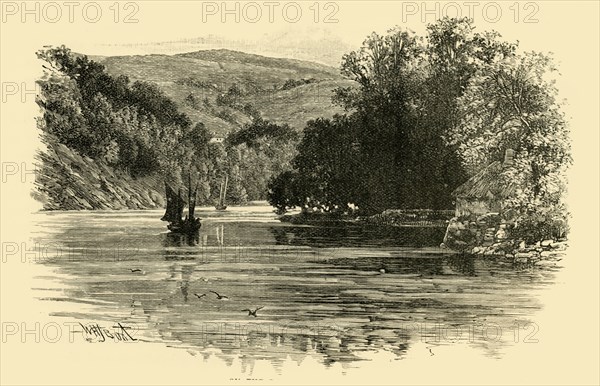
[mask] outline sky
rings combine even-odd
[[[575,49],[573,39],[597,38],[598,25],[594,20],[597,16],[597,5],[592,2],[569,2],[568,7],[559,2],[403,2],[399,1],[285,2],[171,2],[147,1],[131,3],[127,8],[123,5],[118,11],[109,4],[101,2],[102,16],[94,23],[85,23],[85,30],[78,34],[60,33],[69,16],[63,8],[61,20],[54,24],[40,22],[37,26],[42,27],[44,40],[49,44],[63,43],[77,50],[91,54],[116,55],[183,52],[198,49],[223,47],[273,55],[293,57],[291,50],[279,52],[273,43],[279,36],[286,47],[302,47],[312,43],[315,51],[319,50],[319,43],[325,41],[339,42],[342,48],[356,49],[370,32],[384,33],[395,25],[423,33],[427,24],[442,16],[456,16],[471,17],[479,30],[496,29],[509,41],[519,40],[524,50],[557,51],[559,55],[568,53]],[[223,38],[223,45],[216,41],[209,48],[193,39],[212,37]],[[85,22],[83,12],[76,9],[72,13],[75,26],[79,20]],[[93,7],[85,11],[93,21]],[[8,18],[9,23],[18,18],[18,14]],[[51,17],[51,9],[45,11]]]

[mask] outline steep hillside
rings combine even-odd
[[[109,209],[143,209],[162,208],[165,202],[163,195],[163,183],[161,179],[153,177],[134,179],[126,173],[115,169],[101,162],[78,154],[64,145],[57,143],[55,139],[47,138],[48,151],[38,154],[39,167],[36,177],[36,184],[37,188],[34,193],[34,197],[43,204],[44,210],[86,210]]]
[[[127,75],[132,81],[139,80],[151,81],[159,85],[195,123],[200,121],[218,135],[224,135],[250,121],[253,111],[258,111],[263,117],[282,123],[287,123],[301,131],[307,120],[319,117],[330,117],[344,111],[331,103],[332,90],[337,87],[344,87],[354,84],[340,76],[337,69],[325,65],[304,61],[280,58],[274,58],[222,49],[192,52],[174,55],[122,56],[108,57],[91,57],[106,66],[108,72],[114,75]],[[226,94],[233,84],[238,92],[225,103],[217,99]]]
[[[331,103],[332,89],[353,84],[340,76],[334,68],[321,64],[296,60],[273,58],[227,50],[202,51],[176,55],[123,56],[117,57],[87,57],[72,52],[65,46],[43,50],[37,53],[50,64],[44,68],[49,72],[40,82],[42,91],[40,105],[44,111],[42,128],[47,151],[40,153],[38,159],[41,166],[36,180],[37,188],[35,195],[47,210],[143,209],[162,207],[165,173],[176,182],[186,165],[181,165],[181,154],[186,154],[203,174],[200,203],[211,204],[220,193],[220,182],[224,174],[230,176],[226,201],[232,205],[265,198],[269,179],[286,168],[294,154],[294,146],[299,137],[293,130],[301,131],[310,119],[332,116],[343,111]],[[277,146],[241,146],[227,154],[219,144],[210,144],[210,136],[225,136],[250,122],[255,124],[247,129],[254,133],[275,129],[276,136],[270,138]],[[181,153],[173,152],[174,141],[178,141]],[[289,124],[292,129],[267,122],[257,116],[279,124]],[[90,60],[101,62],[104,66],[95,66]],[[123,82],[122,75],[127,76],[131,82]],[[196,122],[203,122],[205,127],[195,126]]]

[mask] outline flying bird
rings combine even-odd
[[[435,355],[431,349],[431,347],[426,347],[429,351],[432,357],[433,356]]]
[[[142,273],[140,272],[144,272],[140,269],[136,268],[137,269],[131,269],[132,274],[133,273],[138,272]]]
[[[214,293],[217,297],[218,300],[229,300],[229,297],[225,295],[221,295],[218,293],[214,291],[210,290],[209,292]]]
[[[196,293],[193,294],[199,299],[201,299],[207,295],[205,293],[200,295]]]
[[[248,312],[248,316],[252,316],[257,317],[257,311],[265,307],[261,306],[253,310],[249,309],[240,310],[242,311],[246,311]]]

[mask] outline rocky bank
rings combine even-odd
[[[47,151],[39,153],[37,157],[38,163],[36,170],[36,190],[32,195],[43,204],[44,210],[94,210],[111,209],[115,210],[130,209],[149,209],[162,208],[165,203],[162,180],[150,177],[135,179],[126,173],[115,169],[107,165],[76,153],[67,147],[59,143],[50,143]]]
[[[475,255],[490,256],[499,256],[513,261],[517,263],[556,263],[562,259],[568,246],[566,239],[554,240],[550,239],[529,243],[511,237],[511,230],[515,225],[504,219],[497,213],[489,213],[481,216],[469,216],[451,219],[448,225],[442,246],[454,250]]]

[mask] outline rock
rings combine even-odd
[[[533,254],[530,252],[517,252],[519,253],[515,254],[515,258],[520,259],[527,259],[533,257]]]
[[[552,248],[556,250],[562,251],[566,250],[568,246],[566,242],[556,242],[551,245]]]
[[[553,240],[545,240],[540,243],[540,245],[543,247],[549,247],[553,244]]]
[[[385,274],[386,272],[386,270],[385,269],[381,269],[378,271],[382,274]]]
[[[556,262],[551,260],[549,260],[541,259],[536,262],[536,266],[548,267],[552,267],[556,266]]]
[[[501,219],[498,213],[488,213],[486,214],[481,216],[477,218],[478,223],[479,222],[484,222],[488,224],[499,224]]]
[[[83,198],[79,198],[78,201],[81,206],[83,206],[84,209],[88,210],[92,210],[94,209],[92,205],[85,199]]]
[[[504,228],[503,229],[501,225],[501,228],[496,232],[495,237],[498,240],[503,240],[507,238],[507,233]]]
[[[550,254],[548,258],[551,259],[559,260],[563,258],[565,255],[564,251],[549,251]]]
[[[547,251],[544,251],[540,253],[540,257],[543,258],[547,258],[551,256],[551,252]]]
[[[127,199],[126,202],[126,206],[130,209],[138,209],[138,205],[135,201],[131,199]]]

